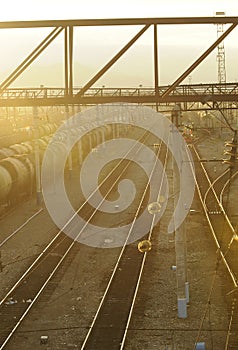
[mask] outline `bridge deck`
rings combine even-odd
[[[67,94],[67,90],[63,88],[50,88],[46,87],[34,88],[11,88],[4,90],[0,96],[0,107],[13,106],[32,106],[37,105],[42,106],[82,104],[84,105],[91,104],[125,102],[129,103],[162,104],[176,103],[197,102],[203,103],[210,102],[233,102],[236,106],[238,98],[238,83],[228,83],[224,84],[203,84],[181,85],[177,86],[168,96],[162,96],[164,92],[168,89],[168,86],[162,86],[157,89],[140,87],[138,88],[90,88],[80,96],[76,94],[80,93],[80,88],[74,88],[71,94]]]

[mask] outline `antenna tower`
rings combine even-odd
[[[218,66],[218,82],[221,83],[226,83],[226,77],[225,58],[225,53],[224,42],[222,41],[218,46],[217,58]],[[221,37],[219,36],[222,35],[224,31],[223,24],[219,23],[218,25],[217,23],[217,37]],[[224,16],[225,14],[225,12],[216,12],[216,16]]]

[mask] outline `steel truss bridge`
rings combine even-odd
[[[90,88],[82,95],[77,97],[81,90],[80,88],[74,88],[71,95],[69,97],[65,88],[47,88],[47,87],[31,89],[25,88],[6,89],[2,94],[0,102],[2,106],[33,106],[76,105],[93,105],[103,103],[115,103],[119,102],[144,104],[149,105],[155,105],[156,103],[161,106],[168,106],[175,103],[180,103],[183,110],[212,109],[217,109],[217,105],[225,101],[229,103],[225,107],[223,103],[223,108],[228,109],[236,109],[238,100],[238,83],[230,83],[228,84],[206,84],[182,85],[178,86],[168,95],[164,99],[161,95],[168,90],[169,86],[162,86],[158,87],[157,96],[154,88]]]
[[[224,108],[232,109],[238,106],[238,83],[214,84],[195,84],[181,85],[185,78],[189,76],[194,69],[234,30],[238,23],[238,17],[227,17],[195,17],[173,18],[141,18],[117,19],[62,20],[28,21],[0,22],[0,29],[20,28],[51,28],[51,32],[42,41],[0,85],[0,107],[23,106],[58,106],[81,105],[91,105],[103,103],[112,103],[121,102],[154,105],[159,111],[159,106],[175,104],[181,104],[182,110],[211,109]],[[182,25],[185,24],[230,24],[227,30],[189,67],[169,86],[159,86],[158,40],[157,35],[157,27],[163,25]],[[74,64],[73,60],[74,44],[74,27],[124,26],[142,26],[136,35],[128,41],[126,45],[108,62],[83,86],[79,88],[74,85]],[[152,88],[112,88],[108,87],[94,88],[95,84],[151,26],[153,29],[153,76],[154,84]],[[64,88],[49,88],[45,87],[35,88],[10,88],[11,85],[63,31],[64,37]]]

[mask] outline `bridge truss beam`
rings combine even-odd
[[[75,97],[78,93],[80,89],[74,89],[69,93],[64,88],[46,88],[46,87],[31,89],[24,89],[18,88],[5,90],[0,100],[0,107],[40,106],[84,105],[93,105],[103,103],[118,103],[123,102],[127,103],[154,104],[158,110],[158,106],[173,105],[181,102],[183,110],[206,109],[213,108],[213,104],[221,103],[225,101],[233,103],[229,108],[237,108],[238,98],[238,83],[227,83],[225,84],[205,84],[183,85],[179,85],[171,94],[161,97],[168,88],[168,86],[161,86],[156,89],[152,88],[90,88],[81,96],[77,98],[77,104]]]
[[[237,101],[237,95],[228,93],[218,94],[211,93],[211,97],[205,96],[197,96],[197,93],[193,94],[183,94],[179,97],[176,93],[176,90],[184,79],[218,46],[221,41],[225,39],[238,24],[238,17],[180,17],[178,18],[145,18],[103,19],[32,21],[26,21],[0,22],[0,29],[15,28],[26,28],[53,27],[53,30],[27,57],[0,85],[0,106],[13,105],[67,105],[92,104],[118,102],[153,103],[157,106],[164,103],[191,102],[202,102],[205,97],[205,102]],[[158,58],[157,25],[208,24],[232,24],[185,72],[169,86],[163,92],[159,86],[159,79],[158,75],[159,69]],[[142,90],[140,96],[123,95],[111,96],[107,95],[93,96],[88,92],[101,76],[107,72],[117,61],[143,34],[152,25],[154,29],[154,39],[153,43],[154,51],[154,81],[153,94],[142,96]],[[144,27],[107,63],[80,89],[76,93],[73,81],[74,74],[73,51],[74,46],[73,35],[74,27],[114,26],[135,25],[140,25]],[[63,96],[45,97],[40,99],[36,96],[21,98],[23,97],[16,96],[6,100],[6,92],[9,87],[49,45],[64,30],[64,61],[65,83]]]

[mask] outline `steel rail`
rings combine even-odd
[[[228,250],[234,240],[238,240],[237,227],[235,229],[233,226],[225,210],[224,214],[228,223],[231,229],[232,229],[233,235],[228,245]],[[224,208],[223,201],[224,192],[228,184],[230,184],[231,181],[234,177],[238,175],[238,171],[232,175],[231,178],[228,179],[224,185],[222,190],[220,194],[220,202]]]
[[[8,292],[5,296],[0,302],[0,307],[6,299],[10,296],[13,291],[22,281],[28,274],[36,265],[38,262],[49,249],[64,230],[71,222],[74,218],[84,207],[88,202],[89,199],[97,192],[99,187],[97,187],[89,196],[77,210],[74,214],[65,224],[58,232],[55,236],[47,245],[44,249],[30,266],[21,277],[13,286]],[[104,179],[101,183],[100,186],[102,186],[106,181],[119,166],[123,160],[122,158],[117,164],[109,173]],[[125,156],[126,157],[133,148],[136,145],[133,145],[132,149],[128,150]]]
[[[236,289],[238,286],[237,280],[225,257],[225,255],[222,251],[217,237],[215,232],[211,221],[205,205],[204,204],[203,198],[199,186],[194,169],[193,168],[191,164],[191,169],[193,174],[199,198],[205,214],[208,223],[214,239],[216,245],[218,249],[218,253],[219,253],[224,264],[227,269],[233,283]],[[209,185],[211,185],[211,182],[206,171],[204,166],[200,163],[201,166]],[[194,146],[193,145],[193,149],[199,160],[199,156]],[[218,203],[219,203],[218,197],[217,197],[216,193],[214,193],[215,198],[217,199]]]
[[[224,193],[226,189],[226,188],[233,178],[238,175],[238,171],[234,173],[231,177],[231,178],[228,179],[224,185],[222,190],[220,194],[220,202],[223,203],[223,199]]]
[[[236,232],[226,212],[226,211],[223,206],[221,201],[220,201],[212,183],[209,177],[204,165],[201,162],[201,166],[209,184],[209,189],[211,189],[222,212],[224,216],[226,221],[233,233],[234,236],[236,233]],[[228,168],[226,171],[217,178],[217,180],[220,180],[229,170]],[[201,159],[198,153],[194,147],[193,148],[199,160]],[[206,207],[205,200],[205,199],[203,199],[205,205]],[[216,180],[215,181],[216,183]]]
[[[41,212],[43,211],[43,208],[41,208],[30,217],[22,224],[7,237],[2,241],[0,243],[0,248],[9,240],[14,236],[23,228],[33,219]]]
[[[53,270],[43,284],[37,294],[36,294],[27,308],[15,325],[14,327],[8,335],[4,342],[0,346],[0,350],[3,349],[24,319],[43,291],[68,254],[87,225],[92,218],[94,216],[105,199],[103,198],[93,212],[93,213],[87,221],[86,223],[74,239]],[[64,226],[44,249],[30,266],[24,273],[11,289],[0,302],[0,307],[3,303],[12,293],[19,285],[23,280],[35,267],[39,261],[48,250],[63,231],[66,226],[71,222],[74,216],[78,214],[80,209],[81,211],[82,205],[78,211],[70,218]],[[109,194],[118,180],[126,170],[129,165],[129,162],[120,174],[116,180],[110,188],[105,197]],[[135,145],[133,145],[130,150],[126,153],[125,157],[119,162],[121,162],[125,159],[129,152],[135,148]],[[118,165],[109,173],[111,174],[119,165]],[[144,134],[140,139],[144,137],[145,133]],[[139,152],[140,149],[135,153]],[[97,191],[99,187],[98,188],[94,191]],[[101,182],[100,186],[103,184]],[[139,146],[142,147],[142,145]],[[85,200],[84,205],[86,201]]]
[[[202,197],[202,194],[199,187],[193,167],[191,165],[191,167],[195,182],[199,198],[208,223],[214,239],[216,245],[218,249],[218,252],[224,264],[228,271],[229,276],[230,276],[232,281],[235,288],[235,290],[238,286],[237,280],[225,257],[227,252],[227,250],[224,254],[222,251],[215,232],[211,221],[206,207]],[[229,330],[231,326],[233,315],[232,315],[230,319],[226,342],[226,349],[228,349],[227,347],[229,342],[229,338],[230,334]],[[211,187],[211,183],[207,173],[204,166],[200,163],[202,167],[204,173]],[[193,148],[194,150],[198,157],[200,157],[199,156],[194,147]],[[197,342],[196,340],[194,347],[194,349],[195,349]],[[226,217],[225,215],[226,219],[228,219],[227,215]],[[225,212],[222,213],[226,214]],[[218,199],[216,196],[215,197]]]
[[[210,191],[213,189],[213,193],[215,193],[214,186],[218,181],[222,179],[222,177],[226,175],[229,170],[230,169],[227,169],[215,179],[208,188],[204,195],[203,202],[204,200],[204,204],[206,208],[207,211],[208,209],[206,203],[207,197]],[[221,203],[219,200],[219,205],[221,208]],[[201,159],[200,157],[199,159]]]
[[[82,350],[84,350],[88,340],[92,332],[94,326],[104,303],[107,295],[111,286],[116,273],[120,262],[126,247],[129,239],[132,232],[140,210],[152,177],[158,158],[157,159],[153,166],[151,173],[149,177],[143,193],[139,204],[136,211],[135,215],[129,230],[123,246],[121,250],[117,260],[115,264],[111,275],[97,310],[89,327],[88,333],[87,333],[83,342],[80,348]],[[128,321],[130,319],[132,311],[132,307],[133,307],[135,302],[134,298],[137,293],[139,285],[138,282],[140,281],[142,273],[143,267],[140,270],[139,275],[135,289],[131,307],[128,315],[128,319],[126,324],[125,331],[121,344],[123,344],[126,338]],[[161,148],[161,144],[157,152],[159,153]],[[144,258],[143,256],[142,265],[143,263]],[[122,349],[122,347],[119,348]]]
[[[130,310],[128,315],[128,319],[126,325],[125,330],[120,347],[120,350],[122,350],[124,347],[132,316],[134,309],[135,304],[142,276],[147,256],[147,252],[144,252],[144,254],[138,279],[137,282],[133,298]],[[162,178],[157,197],[157,202],[159,202],[162,186],[163,180],[165,176],[165,169],[167,164],[168,152],[168,148],[167,146],[166,152],[165,161],[163,169]],[[149,233],[148,238],[150,240],[151,240],[153,227],[154,227],[154,223],[156,214],[153,214],[153,216]]]
[[[127,243],[130,236],[136,220],[137,218],[146,192],[151,178],[152,177],[152,173],[151,173],[146,186],[145,190],[143,194],[136,212],[129,231],[127,237],[123,246],[121,250],[115,265],[108,283],[97,310],[95,315],[89,328],[89,330],[86,336],[82,345],[81,344],[81,349],[83,349],[90,335],[95,323],[102,306],[106,296],[108,292],[118,267],[120,261],[125,249]],[[155,168],[155,163],[154,166]]]
[[[104,197],[103,197],[99,204],[95,209],[85,224],[74,239],[65,252],[49,276],[41,287],[38,292],[32,300],[31,302],[14,327],[11,331],[8,336],[5,340],[0,346],[0,350],[2,350],[4,347],[8,342],[19,326],[25,318],[42,293],[49,282],[63,262],[77,241],[77,240],[87,226],[88,224],[97,212],[98,210],[101,206],[105,199]],[[129,165],[129,163],[123,170],[107,192],[105,196],[106,198],[113,188],[115,184],[121,176],[126,170]]]

